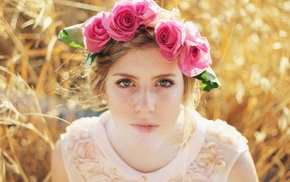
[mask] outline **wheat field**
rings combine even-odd
[[[213,119],[221,118],[234,126],[247,137],[252,155],[256,166],[260,181],[265,182],[283,182],[290,181],[290,52],[290,0],[284,0],[214,0],[159,0],[158,4],[168,9],[178,7],[185,19],[194,21],[198,26],[201,34],[207,37],[211,45],[211,53],[213,61],[213,67],[223,87],[210,93],[203,93],[198,110],[208,118]],[[77,66],[84,63],[84,54],[82,50],[73,49],[56,39],[58,32],[64,27],[83,22],[98,11],[109,10],[114,2],[110,0],[0,0],[0,128],[0,182],[25,181],[50,181],[50,158],[55,142],[72,120],[85,115],[97,114],[92,111],[68,102],[56,93],[56,88],[70,84],[65,81]]]

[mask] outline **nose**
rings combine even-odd
[[[138,98],[137,96],[135,107],[135,111],[142,113],[146,113],[155,111],[155,104],[156,100],[154,94],[148,89],[142,89],[144,90],[140,90],[139,94],[138,92]]]

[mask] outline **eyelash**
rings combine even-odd
[[[174,84],[175,83],[171,80],[165,79],[158,81],[157,85],[162,87],[169,88],[173,86]],[[162,82],[166,82],[165,85],[161,85]]]
[[[165,88],[169,88],[173,86],[174,84],[175,83],[171,80],[165,79],[161,79],[163,80],[159,80],[157,84],[157,86],[163,87]],[[132,81],[128,79],[120,79],[122,80],[118,80],[116,83],[119,87],[124,88],[125,88],[129,87],[133,85]],[[125,84],[123,83],[128,82]]]
[[[132,81],[128,79],[121,79],[122,80],[118,80],[116,83],[118,86],[122,88],[126,88],[132,86]],[[127,84],[129,83],[129,85],[128,85],[124,85],[125,82],[127,82]]]

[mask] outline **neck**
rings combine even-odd
[[[106,122],[105,128],[110,141],[115,151],[123,161],[136,170],[142,172],[151,172],[159,169],[165,166],[169,163],[176,157],[180,150],[177,144],[176,137],[176,130],[172,132],[172,137],[168,137],[168,140],[161,145],[157,147],[149,147],[141,145],[133,145],[127,142],[123,137],[123,136],[115,126],[111,119]]]

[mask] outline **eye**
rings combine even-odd
[[[117,81],[116,84],[123,88],[129,87],[133,85],[133,83],[128,79],[124,79]]]
[[[164,80],[160,80],[157,84],[159,86],[168,88],[172,86],[173,85],[174,85],[173,81],[166,79],[162,79]]]

